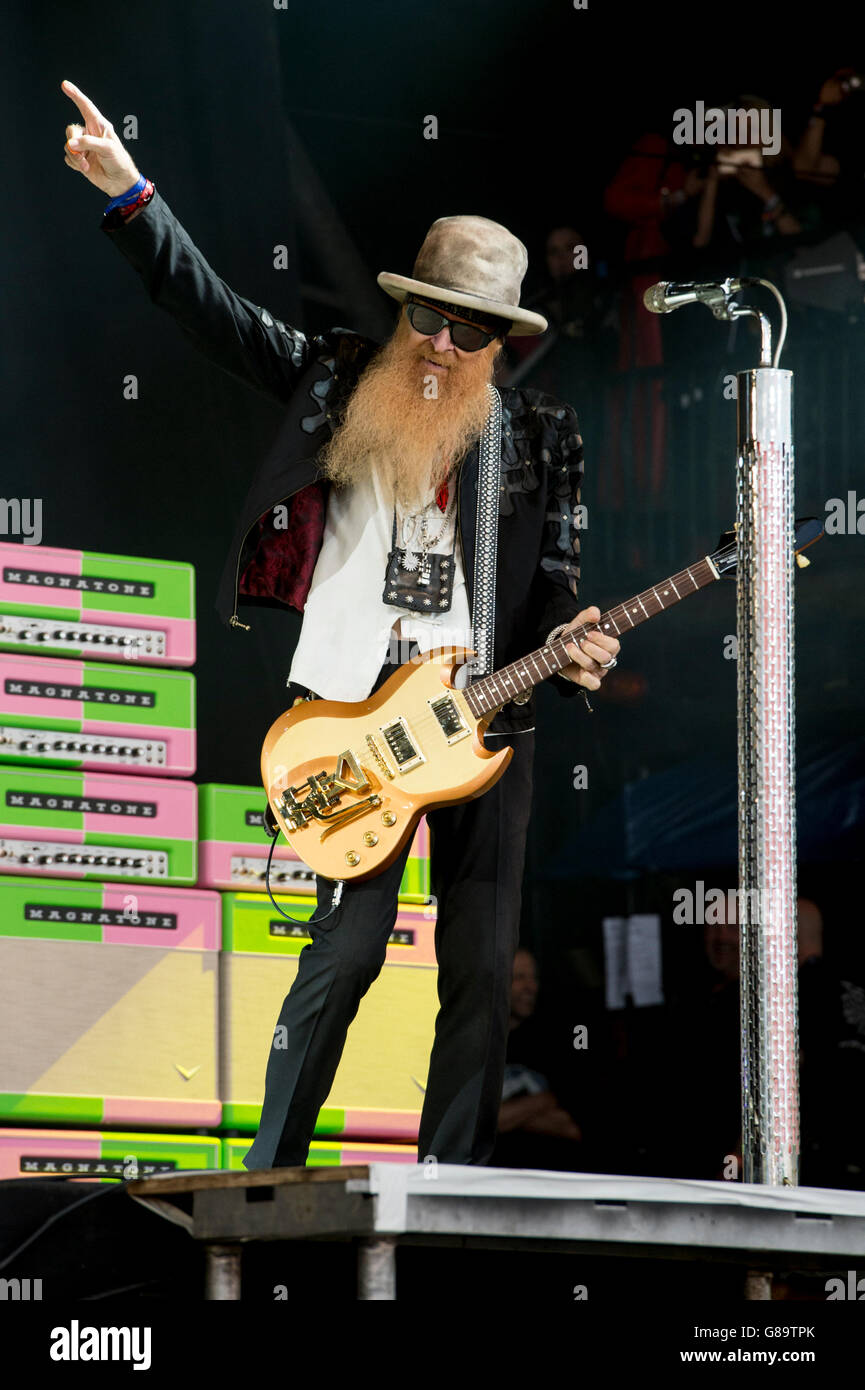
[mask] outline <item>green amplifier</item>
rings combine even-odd
[[[65,1180],[94,1182],[125,1181],[179,1171],[217,1170],[222,1166],[221,1142],[217,1139],[187,1134],[132,1133],[49,1128],[0,1128],[0,1180],[58,1177]]]
[[[81,769],[190,777],[195,771],[196,741],[195,704],[195,678],[190,672],[128,664],[113,664],[57,659],[43,655],[14,656],[0,653],[0,761],[25,766],[58,766],[71,770]]]
[[[178,779],[60,771],[0,765],[0,873],[27,874],[187,885],[195,884],[197,872],[197,789],[192,782]]]
[[[438,1006],[434,905],[400,904],[383,968],[365,995],[348,1034],[340,1065],[315,1127],[317,1138],[363,1139],[389,1143],[416,1143]],[[223,937],[220,1018],[223,1129],[254,1132],[259,1126],[267,1060],[281,1006],[297,974],[299,956],[312,940],[303,927],[276,913],[268,897],[259,893],[227,893],[223,895]],[[277,903],[293,918],[308,919],[315,909],[315,900],[306,895],[276,896]]]
[[[199,886],[265,893],[265,871],[271,841],[265,831],[263,818],[266,797],[262,786],[241,786],[203,783],[199,788]],[[422,904],[430,900],[429,829],[424,817],[416,831],[400,887],[400,898],[402,902]],[[275,848],[271,868],[271,891],[288,893],[315,893],[315,875],[280,835]]]
[[[190,666],[195,661],[195,572],[190,563],[0,542],[0,650],[113,660],[120,658],[148,665]]]
[[[347,1166],[380,1162],[406,1163],[417,1164],[417,1145],[394,1143],[378,1143],[360,1140],[324,1140],[313,1138],[309,1150],[306,1166]],[[251,1147],[251,1138],[240,1139],[235,1138],[222,1140],[222,1167],[226,1170],[247,1172],[242,1160]]]
[[[219,893],[194,889],[10,875],[0,878],[0,1118],[11,1126],[39,1123],[131,1130],[213,1128],[220,1123],[218,1032],[218,995],[222,905]]]

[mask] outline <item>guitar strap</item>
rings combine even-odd
[[[480,440],[474,566],[474,598],[472,618],[473,645],[477,656],[467,665],[469,683],[491,673],[493,667],[497,542],[501,457],[501,397],[495,386],[489,383],[490,409]]]

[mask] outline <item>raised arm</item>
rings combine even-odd
[[[103,218],[103,230],[140,275],[153,303],[171,315],[198,350],[228,373],[274,400],[284,402],[289,398],[311,353],[309,341],[299,330],[289,327],[260,306],[233,292],[211,267],[156,190],[148,203],[126,217],[116,212]],[[60,87],[75,103],[85,123],[66,126],[65,164],[83,175],[112,200],[126,194],[141,178],[137,167],[109,121],[81,90],[66,80]]]

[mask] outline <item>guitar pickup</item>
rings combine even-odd
[[[445,695],[427,701],[444,734],[449,746],[470,734],[471,730],[465,723],[460,713],[453,696]]]
[[[403,717],[399,718],[388,725],[379,727],[395,763],[398,772],[403,773],[413,769],[425,761],[414,740]]]

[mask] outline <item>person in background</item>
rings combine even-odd
[[[529,950],[521,946],[515,954],[511,993],[511,1016],[497,1141],[491,1161],[494,1166],[566,1170],[581,1169],[582,1131],[558,1098],[551,1078],[562,1066],[556,1060],[556,1044],[547,1036],[543,1023],[536,1010],[539,985],[535,958]]]
[[[582,403],[581,416],[585,432],[600,438],[603,430],[603,400],[606,376],[614,360],[617,338],[617,325],[605,262],[599,258],[597,239],[591,242],[572,223],[552,227],[544,242],[544,274],[540,287],[526,300],[526,305],[546,318],[550,326],[543,338],[510,338],[507,347],[509,369],[504,380],[513,385],[523,382],[551,394],[565,397],[578,391]]]
[[[645,311],[643,293],[660,279],[688,279],[689,253],[694,204],[705,183],[696,170],[688,168],[681,149],[659,132],[647,132],[638,138],[608,184],[604,194],[604,211],[626,229],[623,253],[622,284],[618,299],[619,319],[616,373],[607,392],[607,417],[604,423],[605,467],[597,482],[599,503],[618,511],[662,492],[667,474],[667,404],[664,393],[665,338],[670,328],[660,316]]]
[[[861,225],[863,218],[863,199],[862,184],[863,162],[862,144],[865,133],[865,80],[850,67],[839,69],[822,83],[793,156],[793,168],[800,197],[805,205],[807,225],[826,234],[848,224]]]
[[[823,915],[817,903],[807,898],[798,899],[799,942],[799,1012],[801,1140],[800,1181],[805,1185],[864,1190],[865,1186],[865,1111],[859,1100],[865,1089],[865,968],[849,964],[841,971],[825,960]]]

